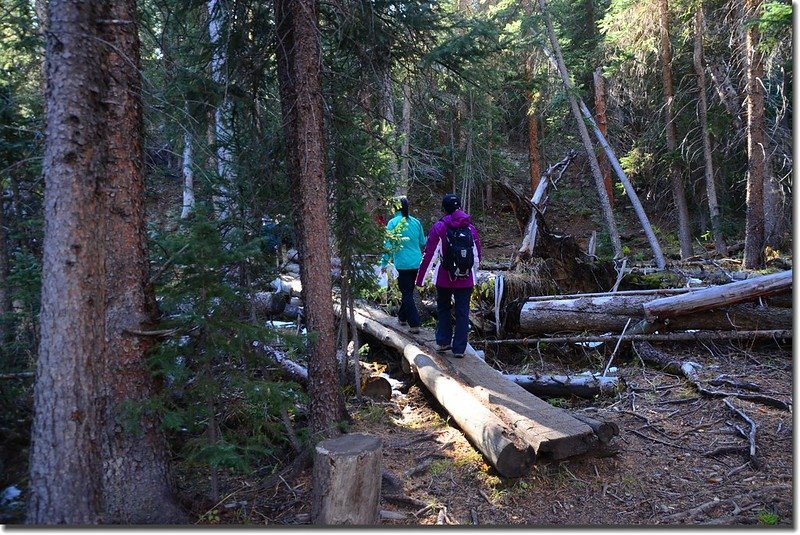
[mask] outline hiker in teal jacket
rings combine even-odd
[[[406,197],[402,197],[396,201],[395,207],[397,211],[395,215],[387,224],[386,228],[390,236],[384,246],[387,252],[383,256],[381,262],[382,270],[385,270],[388,263],[392,261],[398,273],[397,283],[401,293],[401,304],[398,313],[398,320],[401,325],[408,325],[410,332],[415,333],[419,332],[420,316],[415,304],[413,296],[418,269],[422,259],[422,255],[426,242],[426,238],[422,225],[418,219],[409,215],[408,201]]]

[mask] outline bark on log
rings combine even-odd
[[[316,446],[313,470],[312,513],[312,522],[317,525],[373,525],[379,522],[379,506],[382,474],[381,469],[382,448],[380,438],[371,435],[356,433],[322,441]]]
[[[657,300],[644,305],[645,317],[648,321],[652,321],[686,315],[753,300],[759,297],[769,296],[784,293],[791,291],[793,269],[782,272],[728,284],[684,295],[674,296]]]
[[[635,321],[645,319],[645,309],[655,301],[678,298],[691,298],[706,291],[702,290],[658,300],[655,295],[627,295],[616,297],[610,294],[603,297],[579,297],[549,301],[533,301],[524,304],[519,315],[519,332],[526,334],[539,334],[571,331],[620,332],[631,318]],[[687,314],[680,317],[672,317],[666,321],[657,323],[656,330],[661,331],[702,330],[789,330],[792,325],[792,309],[776,309],[748,304],[740,304],[698,314]]]
[[[536,396],[559,397],[569,397],[574,396],[586,398],[592,398],[599,395],[614,395],[618,392],[621,385],[618,377],[603,377],[572,375],[507,375],[503,374],[503,377],[519,385]]]

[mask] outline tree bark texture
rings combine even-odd
[[[704,24],[702,2],[696,7],[694,25],[694,50],[693,59],[698,82],[698,116],[700,123],[703,146],[704,164],[704,171],[707,199],[716,252],[723,256],[727,255],[727,249],[722,232],[721,225],[722,221],[720,209],[717,197],[710,137],[708,125],[708,107],[706,93],[705,66],[703,44],[703,32]]]
[[[187,126],[184,132],[184,144],[182,156],[182,173],[184,181],[183,186],[181,219],[186,219],[194,208],[195,202],[195,196],[192,149],[193,141],[193,135]]]
[[[147,267],[144,245],[140,80],[135,1],[85,2],[54,0],[50,5],[46,52],[47,93],[46,97],[45,196],[45,225],[42,292],[41,337],[34,400],[28,522],[33,524],[166,523],[178,519],[179,513],[172,504],[166,447],[154,421],[132,421],[142,434],[135,437],[124,430],[122,404],[139,402],[150,396],[152,383],[142,361],[147,345],[123,332],[126,328],[140,329],[150,319],[144,291]]]
[[[126,330],[145,330],[155,321],[155,299],[147,285],[149,268],[147,257],[144,213],[143,134],[139,40],[135,0],[117,0],[111,3],[110,19],[127,23],[103,23],[102,39],[108,43],[109,86],[107,99],[114,104],[107,106],[108,144],[106,176],[99,186],[104,197],[106,290],[105,317],[106,359],[102,384],[105,396],[103,420],[104,430],[104,487],[106,522],[125,524],[167,524],[186,519],[174,501],[167,446],[158,421],[146,416],[132,416],[130,407],[146,403],[154,390],[153,380],[143,359],[152,344],[152,338],[133,336]]]
[[[321,79],[321,60],[318,21],[318,3],[314,0],[275,0],[278,68],[285,137],[287,149],[287,168],[292,186],[293,202],[293,216],[299,239],[300,271],[307,326],[311,336],[309,340],[309,365],[311,409],[311,427],[314,432],[326,434],[344,411],[343,401],[338,390],[335,331],[331,294],[332,286],[330,269],[331,259],[328,199],[325,171],[325,152]]]
[[[619,234],[608,197],[606,192],[598,162],[585,124],[582,118],[581,112],[574,95],[572,87],[553,25],[552,19],[544,0],[539,0],[540,8],[544,16],[550,41],[561,78],[568,95],[573,116],[575,120],[588,157],[601,207],[601,211],[608,230],[615,259],[623,256],[622,247]]]
[[[605,97],[605,86],[601,68],[597,68],[593,74],[595,101],[595,113],[598,129],[602,133],[603,137],[607,137],[607,123]],[[600,153],[599,158],[599,164],[610,204],[613,208],[615,203],[612,180],[611,169],[608,158],[604,153]],[[591,0],[587,4],[593,4]]]
[[[663,88],[666,138],[669,161],[669,176],[676,212],[681,258],[685,259],[692,255],[692,241],[690,229],[688,208],[683,181],[675,160],[676,140],[676,131],[674,119],[674,96],[672,78],[672,56],[669,32],[669,21],[670,17],[668,0],[659,0],[660,24],[660,49],[662,68],[662,84]]]
[[[45,151],[43,167],[45,179],[45,220],[42,269],[41,337],[34,393],[34,414],[30,463],[30,498],[28,502],[27,522],[31,524],[94,524],[100,522],[102,510],[101,409],[97,403],[105,343],[104,337],[105,269],[102,260],[104,243],[96,238],[95,229],[102,229],[104,222],[98,186],[102,179],[104,155],[102,110],[108,83],[104,56],[109,51],[100,43],[96,19],[108,17],[99,2],[83,3],[76,0],[51,0],[49,7],[50,18],[46,44],[46,73],[47,77]]]
[[[760,33],[757,24],[750,24],[745,31],[745,47],[747,58],[746,81],[747,135],[748,165],[746,204],[746,228],[743,267],[747,269],[755,269],[763,266],[765,261],[764,252],[765,231],[764,212],[764,187],[766,160],[766,140],[764,110],[764,91],[762,83],[764,72],[762,53],[758,49],[760,41]],[[745,0],[745,17],[752,20],[760,15],[763,0]]]
[[[361,433],[354,433],[322,441],[316,445],[313,470],[312,522],[316,525],[339,525],[358,526],[378,524],[382,476],[382,449],[380,437]]]
[[[680,297],[693,297],[703,292],[692,292],[680,296],[658,299],[654,296],[632,296],[580,297],[548,301],[532,301],[524,304],[519,315],[519,332],[530,335],[537,334],[567,332],[620,332],[631,318],[635,323],[646,318],[650,321],[669,321],[664,324],[658,323],[658,331],[676,331],[690,329],[717,330],[745,329],[749,330],[778,329],[790,329],[792,322],[792,309],[764,307],[748,304],[726,304],[724,300],[698,297],[704,305],[713,302],[712,311],[706,312],[707,308],[693,310],[697,305],[689,304],[683,305],[681,313],[661,312],[663,307],[656,307],[656,313],[648,313],[647,308],[652,304]]]
[[[227,47],[223,40],[223,31],[226,23],[225,6],[220,0],[208,0],[207,6],[209,18],[208,23],[210,42],[212,48],[211,71],[212,79],[220,93],[219,101],[214,111],[213,145],[216,149],[216,164],[218,177],[220,181],[218,189],[219,193],[215,198],[215,208],[220,219],[224,219],[233,212],[233,207],[230,192],[234,176],[232,166],[232,157],[229,145],[231,138],[231,126],[232,117],[231,102],[228,95],[227,54]]]
[[[791,293],[792,285],[793,269],[781,272],[709,288],[704,290],[685,294],[661,298],[643,305],[647,320],[665,319],[704,311],[753,300],[759,297],[766,297],[779,294]]]

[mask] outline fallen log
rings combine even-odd
[[[527,375],[519,375],[503,374],[503,377],[519,385],[536,396],[557,397],[569,397],[573,396],[585,398],[591,398],[601,395],[615,395],[622,386],[618,377],[604,377],[588,375],[541,375],[537,374]]]
[[[655,300],[661,300],[656,294],[608,296],[588,297],[577,296],[565,299],[526,302],[520,310],[518,332],[526,334],[541,334],[567,331],[584,332],[620,332],[631,318],[635,322],[645,318],[645,308]],[[792,328],[792,309],[765,307],[747,303],[668,318],[663,321],[655,320],[654,329],[660,331],[706,330],[787,330]],[[704,291],[702,290],[664,299],[694,296]]]
[[[760,297],[765,297],[790,292],[792,287],[792,279],[793,269],[773,274],[705,289],[700,291],[687,294],[658,299],[643,305],[645,318],[650,322],[678,317],[754,300]]]

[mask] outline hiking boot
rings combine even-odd
[[[408,325],[408,321],[398,320],[399,325],[402,326],[406,326]]]
[[[437,344],[436,348],[438,352],[443,352],[451,349],[453,347],[449,344],[442,345],[438,344]]]
[[[456,358],[462,358],[464,357],[464,353],[453,353],[453,357]]]
[[[409,328],[409,332],[413,334],[418,334],[420,331],[419,325],[415,327],[411,327]]]

